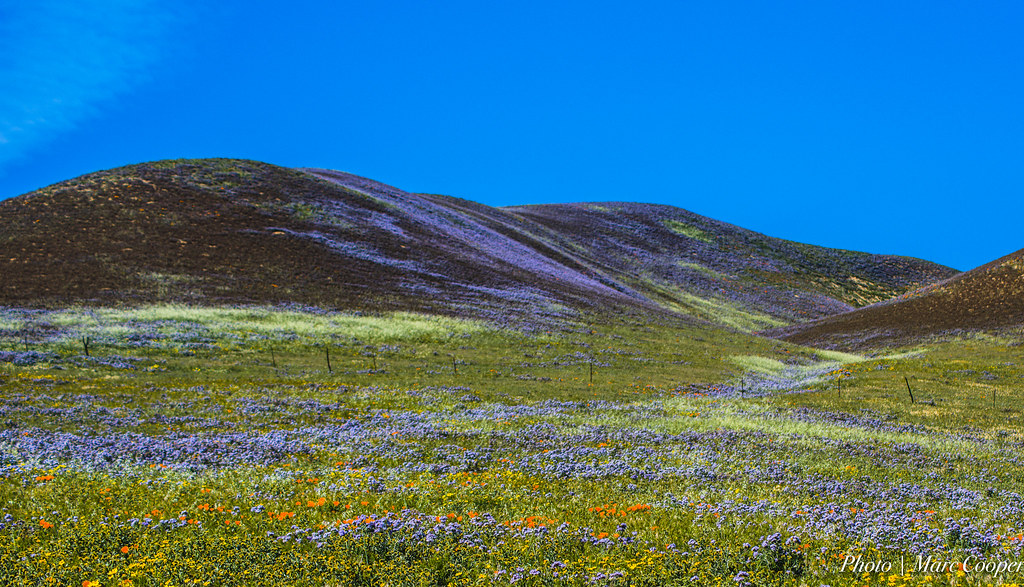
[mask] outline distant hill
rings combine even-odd
[[[767,333],[792,342],[822,346],[852,348],[906,344],[937,335],[957,334],[966,331],[1004,331],[1024,328],[1024,249],[985,265],[943,281],[920,288],[889,300],[846,313],[773,331]]]
[[[506,209],[547,228],[561,247],[575,252],[665,307],[754,331],[769,325],[796,323],[848,311],[957,274],[956,270],[918,259],[831,249],[774,238],[670,206],[617,202],[516,207]]]
[[[495,208],[453,197],[410,193],[347,173],[315,169],[289,169],[253,161],[210,159],[145,163],[90,174],[0,202],[0,305],[42,306],[170,301],[205,304],[236,303],[291,303],[357,310],[411,310],[502,319],[518,313],[557,314],[568,309],[603,310],[630,308],[680,314],[748,330],[789,324],[847,311],[957,274],[952,269],[917,259],[834,250],[779,240],[671,207],[620,202]]]

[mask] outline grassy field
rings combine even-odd
[[[298,310],[158,306],[134,310],[1,311],[0,324],[0,583],[14,585],[797,585],[975,585],[1020,583],[1024,524],[1021,400],[1024,396],[1024,361],[1017,340],[979,337],[867,356],[832,353],[715,329],[603,317],[532,334],[490,328],[483,323],[404,314],[365,316]]]

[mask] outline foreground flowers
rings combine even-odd
[[[839,404],[830,375],[836,366],[791,347],[737,338],[731,359],[704,352],[658,354],[662,345],[614,334],[600,348],[589,328],[578,339],[473,339],[444,332],[444,352],[380,342],[348,341],[350,368],[344,372],[315,371],[309,360],[288,373],[281,365],[301,359],[305,342],[271,357],[255,343],[291,344],[292,332],[218,330],[177,323],[135,329],[118,350],[88,363],[63,350],[58,327],[44,350],[16,350],[0,372],[0,564],[0,584],[23,585],[562,585],[956,585],[1019,583],[1024,537],[1022,438],[1006,413],[970,394],[945,396],[948,426],[911,414]],[[850,364],[842,398],[859,397],[891,407],[869,378],[892,377],[895,358]],[[1000,350],[985,368],[931,367],[947,380],[978,384],[990,375],[1016,385],[1020,374]],[[634,379],[648,370],[662,372],[667,382],[681,374],[715,373],[718,383],[669,385]],[[732,370],[749,362],[771,374],[732,382]],[[826,377],[827,391],[793,388],[794,378]],[[595,365],[595,383],[579,376]],[[752,351],[782,358],[756,361]]]
[[[23,584],[74,583],[160,585],[199,576],[218,584],[313,583],[324,579],[339,584],[399,577],[408,583],[503,584],[526,582],[716,584],[724,577],[737,584],[843,582],[850,558],[890,561],[921,554],[944,560],[968,557],[1007,576],[1024,549],[1024,497],[1003,482],[1023,472],[1015,448],[1000,449],[937,432],[917,431],[920,442],[893,444],[872,418],[846,418],[834,431],[859,430],[860,440],[770,432],[770,428],[665,431],[664,426],[688,421],[696,401],[705,415],[731,408],[706,397],[630,404],[601,401],[492,404],[466,409],[430,409],[450,402],[446,389],[406,393],[407,409],[347,406],[345,398],[329,405],[304,397],[235,395],[227,406],[294,422],[319,414],[334,414],[321,424],[241,432],[216,421],[213,407],[192,405],[193,420],[208,419],[208,432],[144,434],[112,431],[103,435],[34,429],[3,431],[2,490],[34,509],[6,507],[1,525],[0,564]],[[774,419],[828,419],[830,415],[798,410],[773,415]],[[899,578],[906,584],[929,582],[923,573]],[[384,391],[362,390],[351,398],[385,397]],[[949,566],[939,579],[953,581],[957,571]],[[629,424],[644,413],[649,426]],[[496,429],[494,422],[518,422]]]

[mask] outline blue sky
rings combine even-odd
[[[1024,69],[1024,5],[1014,2],[633,2],[268,2],[119,0],[0,0],[0,197],[9,197],[84,173],[147,160],[186,157],[243,157],[284,165],[338,168],[414,191],[446,193],[494,205],[582,201],[626,200],[671,204],[775,236],[827,246],[917,256],[966,270],[1024,247],[1019,221],[1024,213]]]

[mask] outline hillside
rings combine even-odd
[[[252,161],[214,159],[151,162],[91,174],[0,202],[0,305],[41,306],[175,301],[193,303],[290,303],[361,310],[411,310],[502,319],[521,313],[540,315],[576,310],[629,309],[666,310],[750,330],[832,315],[954,275],[954,270],[916,259],[832,250],[775,239],[671,207],[618,203],[493,208],[453,197],[410,193],[347,173],[314,169],[289,169]]]
[[[947,278],[958,273],[953,269],[912,258],[831,249],[774,238],[670,206],[615,202],[585,204],[545,205],[509,209],[550,229],[560,245],[596,261],[604,270],[621,276],[626,283],[672,309],[752,329],[832,315],[893,297],[919,285]]]
[[[843,314],[824,318],[814,322],[793,326],[766,333],[795,343],[852,349],[910,343],[930,337],[960,333],[967,330],[1004,332],[1024,327],[1024,249],[978,268],[886,301]]]

